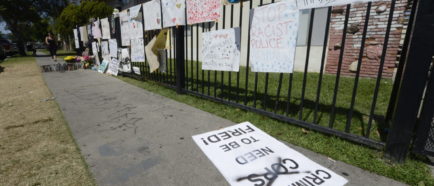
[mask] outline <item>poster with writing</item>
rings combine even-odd
[[[208,32],[203,33],[202,40],[203,45],[201,52],[202,60],[202,70],[232,71],[239,72],[240,56],[240,35],[239,28],[230,28],[232,29],[227,29]]]
[[[145,30],[151,30],[160,29],[162,28],[161,19],[161,7],[160,5],[161,1],[159,0],[152,0],[148,2],[143,4],[143,13],[145,25]]]
[[[130,35],[129,38],[132,39],[136,39],[143,38],[143,25],[141,21],[135,20],[131,20],[130,23],[129,27],[130,33],[129,31]]]
[[[93,21],[92,30],[92,34],[95,40],[96,39],[100,39],[102,35],[100,27],[100,21],[98,20],[94,22]]]
[[[121,33],[121,45],[124,46],[129,46],[130,44],[130,28],[129,30],[130,24],[130,19],[127,11],[123,11],[119,13],[119,17]]]
[[[101,44],[101,51],[103,59],[105,59],[109,60],[110,58],[109,46],[109,42],[107,41],[102,41]]]
[[[166,27],[170,27],[180,25],[185,25],[185,0],[162,0],[162,4],[163,22],[163,26]]]
[[[77,49],[80,48],[79,39],[78,30],[77,29],[73,29],[74,39],[75,48]]]
[[[220,12],[222,4],[221,5],[221,0],[186,0],[187,6],[187,23],[190,24],[194,24],[198,23],[215,21],[219,19],[220,17]]]
[[[134,6],[130,8],[129,9],[129,13],[130,19],[134,19],[138,17],[139,15],[140,10],[142,6],[141,4]]]
[[[251,70],[254,72],[265,72],[288,73],[292,73],[295,55],[299,16],[299,11],[297,8],[295,0],[289,0],[271,4],[253,9],[250,34],[250,54]]]
[[[130,60],[130,57],[129,52],[127,48],[122,48],[121,51],[121,60],[123,61]]]
[[[378,0],[297,0],[297,5],[299,9],[307,9],[324,7],[333,6],[337,6],[355,3],[363,3],[367,2],[380,1]]]
[[[100,61],[98,52],[99,50],[98,43],[96,42],[92,42],[92,53],[95,59],[95,61],[97,65],[100,65]]]
[[[230,185],[235,186],[272,185],[281,186],[279,185],[298,186],[312,185],[331,186],[340,186],[345,185],[348,181],[341,176],[309,159],[305,156],[282,143],[248,122],[239,124],[218,130],[196,135],[192,137],[195,142],[208,158],[217,168],[229,183]]]
[[[110,25],[109,20],[108,18],[105,18],[100,20],[101,22],[102,35],[102,39],[109,39],[111,38],[110,29]]]
[[[132,39],[131,42],[131,61],[134,62],[145,62],[144,42],[143,39]]]
[[[88,41],[88,36],[87,27],[85,26],[81,26],[80,28],[79,26],[80,34],[80,39],[83,43],[87,43]]]
[[[110,57],[112,57],[117,58],[118,56],[118,51],[117,40],[115,39],[110,39],[109,42],[109,53]]]
[[[119,71],[119,63],[120,63],[118,59],[114,58],[113,57],[110,61],[109,65],[108,66],[107,74],[111,74],[112,75],[117,76]]]
[[[109,62],[108,60],[104,59],[100,65],[99,64],[98,71],[100,73],[105,73],[106,70],[108,66]]]

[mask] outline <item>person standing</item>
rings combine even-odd
[[[56,57],[57,49],[57,43],[55,39],[55,38],[51,32],[50,32],[45,39],[45,43],[46,43],[50,52],[50,54],[53,60],[56,61],[57,61],[57,55]]]

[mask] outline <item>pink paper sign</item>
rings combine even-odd
[[[205,22],[216,21],[219,17],[220,19],[221,0],[187,0],[187,23],[189,24],[193,24]]]

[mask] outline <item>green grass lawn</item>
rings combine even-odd
[[[281,87],[279,92],[280,73],[269,73],[267,95],[265,95],[266,73],[258,73],[257,91],[255,95],[255,73],[249,71],[248,84],[248,92],[245,88],[246,82],[246,68],[241,66],[239,74],[239,84],[237,89],[237,73],[233,72],[210,72],[206,71],[202,74],[201,64],[194,61],[188,61],[186,64],[187,89],[224,99],[229,100],[265,110],[274,112],[278,114],[328,127],[330,122],[334,92],[336,75],[323,75],[318,103],[316,104],[318,84],[320,77],[320,73],[308,73],[306,79],[306,86],[302,112],[301,110],[302,92],[304,73],[296,72],[292,75],[286,74],[282,75]],[[357,94],[351,120],[351,124],[348,132],[354,134],[362,136],[366,136],[376,80],[371,78],[361,78],[357,87]],[[384,120],[389,102],[390,94],[394,83],[389,79],[382,79],[380,82],[380,89],[369,135],[372,140],[385,141],[385,136],[384,132],[387,127]],[[354,77],[341,77],[335,106],[335,119],[333,120],[333,127],[338,130],[345,131],[345,127],[347,123],[354,85]],[[169,62],[168,69],[174,69],[172,62]],[[134,63],[134,65],[143,67],[143,63]],[[290,101],[288,105],[288,92],[290,92]],[[229,74],[231,74],[231,81],[229,81]],[[290,85],[290,78],[292,78],[292,82]]]
[[[303,147],[341,161],[357,166],[366,170],[404,182],[412,185],[416,185],[422,183],[426,185],[434,185],[434,179],[431,177],[429,168],[420,160],[413,157],[409,157],[404,164],[394,164],[384,159],[381,151],[375,150],[346,141],[333,136],[329,136],[316,132],[303,129],[290,124],[275,120],[262,115],[246,111],[226,105],[203,99],[188,94],[180,95],[173,90],[162,86],[158,83],[151,81],[141,81],[125,77],[118,78],[126,82],[150,91],[189,105],[235,122],[239,123],[245,121],[249,121],[266,132],[280,140]]]

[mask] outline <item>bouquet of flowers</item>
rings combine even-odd
[[[70,63],[72,63],[76,61],[76,56],[68,56],[64,58],[65,62]]]
[[[83,67],[86,69],[89,69],[93,67],[94,63],[93,59],[89,56],[84,56],[82,57],[81,58],[81,62],[83,63]]]

